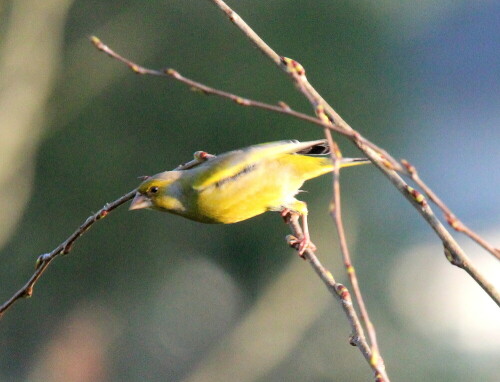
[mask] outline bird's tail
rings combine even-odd
[[[371,163],[371,161],[369,159],[365,158],[342,158],[340,161],[340,168],[348,167],[353,166],[367,164]],[[332,165],[333,167],[333,162]]]
[[[328,173],[332,171],[334,167],[332,159],[329,157],[307,156],[298,156],[292,155],[288,161],[296,159],[296,167],[305,179],[311,179]],[[367,158],[342,158],[340,161],[340,168],[362,165],[371,163]]]

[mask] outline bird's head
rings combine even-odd
[[[139,186],[136,194],[129,208],[131,210],[149,208],[167,211],[178,211],[184,209],[177,194],[172,186],[180,177],[180,171],[168,171],[145,179]]]

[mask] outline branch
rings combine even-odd
[[[370,319],[369,314],[363,299],[357,276],[356,271],[351,259],[342,218],[340,180],[340,160],[342,155],[337,145],[333,140],[330,131],[325,129],[325,134],[331,148],[331,156],[334,164],[333,175],[333,194],[330,209],[330,214],[335,224],[339,240],[340,248],[342,255],[345,269],[350,281],[357,302],[359,306],[361,317],[366,327],[371,346],[372,353],[380,355],[376,332],[375,328]],[[379,363],[385,368],[383,358],[378,356]]]
[[[374,372],[375,382],[389,381],[383,362],[380,362],[380,355],[377,351],[373,351],[367,342],[362,325],[354,308],[349,290],[343,284],[336,282],[331,272],[323,266],[313,251],[307,248],[301,256],[308,261],[313,269],[323,282],[332,295],[339,301],[351,327],[352,331],[350,338],[350,344],[358,348]],[[298,237],[303,237],[303,232],[297,218],[292,217],[287,221],[293,234],[287,237],[288,243],[296,243]],[[293,248],[298,249],[298,244],[293,244]]]
[[[440,208],[444,215],[447,222],[455,231],[464,233],[490,253],[500,260],[500,249],[494,247],[485,240],[479,235],[473,231],[457,218],[456,216],[447,206],[430,188],[419,176],[415,167],[405,160],[401,160],[402,164],[406,167],[407,171],[410,175],[411,179],[423,190],[430,200]]]
[[[405,168],[395,159],[383,149],[362,137],[354,131],[347,131],[333,123],[328,119],[325,121],[303,113],[291,109],[286,103],[280,101],[278,105],[265,103],[247,98],[211,87],[183,76],[176,70],[172,68],[168,68],[161,70],[157,70],[151,69],[141,66],[117,53],[95,36],[91,36],[90,41],[97,49],[105,53],[112,58],[122,62],[136,74],[156,76],[160,77],[173,79],[190,87],[192,90],[197,91],[205,95],[213,95],[230,100],[238,105],[246,107],[253,107],[287,115],[313,124],[323,129],[329,129],[349,138],[352,140],[357,139],[368,147],[379,153],[381,157],[389,167],[405,172]]]
[[[185,77],[175,70],[170,68],[162,71],[145,68],[121,56],[104,44],[97,37],[92,36],[91,41],[96,48],[104,52],[113,58],[125,64],[136,73],[164,77],[172,78],[189,86],[193,89],[207,95],[214,95],[231,100],[241,106],[254,107],[282,114],[288,115],[336,132],[348,138],[369,157],[386,176],[391,178],[390,170],[394,170],[410,177],[418,184],[435,204],[443,211],[448,222],[454,229],[467,235],[495,256],[500,258],[500,250],[494,247],[476,233],[464,225],[432,191],[424,182],[409,171],[403,160],[403,166],[386,151],[355,131],[344,121],[340,124],[338,119],[334,122],[321,108],[317,109],[317,114],[324,113],[326,117],[326,121],[295,111],[281,101],[278,106],[253,100],[213,88]],[[366,152],[366,148],[372,149],[379,158],[374,158]],[[296,61],[291,60],[294,66],[298,66],[303,69]],[[405,196],[404,189],[398,188]],[[490,296],[493,294],[487,291]],[[412,166],[415,173],[416,169]]]
[[[8,309],[18,300],[25,297],[31,297],[33,293],[33,288],[55,258],[59,256],[68,254],[73,248],[74,243],[90,229],[95,223],[108,215],[112,211],[134,197],[136,190],[134,189],[113,202],[105,204],[99,211],[87,218],[83,224],[64,241],[50,252],[40,255],[36,261],[36,265],[34,273],[22,288],[18,290],[15,294],[0,306],[0,318],[3,316],[4,312]]]
[[[315,108],[318,115],[324,114],[326,118],[341,130],[352,134],[346,135],[376,166],[423,217],[442,241],[446,258],[452,264],[466,271],[500,307],[500,293],[472,263],[463,250],[436,217],[422,194],[407,185],[395,170],[401,171],[401,165],[394,166],[392,162],[387,160],[390,156],[385,156],[381,151],[375,150],[366,144],[367,140],[359,133],[352,129],[319,94],[308,81],[305,75],[305,69],[296,61],[279,55],[275,52],[226,4],[221,0],[211,0],[217,7],[223,11],[233,24],[237,26],[263,54],[269,58],[281,69],[290,76],[299,90],[305,95]]]
[[[292,110],[289,106],[282,102],[277,105],[272,105],[249,99],[211,87],[185,77],[174,69],[154,70],[143,67],[113,51],[96,37],[90,38],[95,47],[128,66],[133,71],[138,74],[151,75],[171,78],[189,86],[193,89],[207,95],[214,95],[231,100],[239,105],[259,108],[291,116],[314,124],[326,131],[334,131],[348,138],[373,161],[376,165],[421,214],[441,239],[445,248],[446,257],[452,264],[460,267],[470,274],[477,283],[499,304],[500,296],[493,286],[471,263],[462,250],[437,219],[421,194],[407,185],[395,171],[413,178],[413,174],[408,170],[407,166],[403,166],[388,153],[351,128],[323,99],[307,81],[304,68],[296,61],[277,55],[264,41],[259,38],[243,20],[221,1],[213,0],[228,16],[233,23],[237,25],[258,48],[293,79],[298,89],[305,95],[315,108],[317,118]],[[340,196],[335,191],[333,205],[337,207],[337,211],[331,211],[336,223],[347,272],[351,280],[364,322],[367,326],[373,353],[378,354],[378,347],[374,327],[370,320],[363,301],[355,272],[347,249],[340,211]],[[383,361],[381,357],[376,357],[379,366],[383,369]],[[326,134],[332,148],[334,146],[333,139]],[[336,181],[334,175],[334,184],[338,182],[338,171]]]
[[[161,71],[145,68],[121,56],[100,41],[97,37],[92,36],[91,41],[96,47],[110,56],[124,63],[136,73],[172,78],[189,86],[193,89],[208,95],[214,95],[231,100],[239,105],[259,108],[291,116],[336,132],[348,138],[365,153],[390,180],[407,199],[411,202],[410,198],[405,191],[406,184],[393,170],[400,172],[411,177],[410,173],[386,151],[353,130],[346,129],[338,124],[338,120],[334,122],[327,116],[329,122],[318,119],[303,113],[297,112],[283,103],[278,106],[256,101],[216,89],[182,76],[179,72],[173,69],[168,69]],[[476,274],[477,270],[474,270],[472,276],[499,306],[500,296],[491,283],[481,281],[482,277]],[[498,250],[489,244],[485,240],[462,224],[464,232],[497,256]],[[456,249],[451,251],[454,256],[459,258],[466,255],[449,235],[445,235],[438,233],[435,226],[431,225],[445,245],[449,236],[454,244],[449,246]],[[430,189],[426,187],[426,194],[431,195]],[[446,214],[447,217],[456,217],[452,214]],[[293,61],[294,66],[301,65]],[[431,201],[436,202],[434,198],[430,197]],[[470,259],[465,262],[470,264]],[[430,219],[423,215],[426,220]],[[454,265],[460,266],[458,262]],[[342,120],[343,124],[348,125]]]
[[[155,70],[143,67],[117,53],[102,42],[99,38],[92,36],[90,40],[96,48],[126,65],[136,74],[149,75],[171,78],[187,85],[192,89],[207,95],[214,95],[231,100],[239,105],[259,108],[292,116],[322,127],[329,138],[329,144],[333,151],[340,153],[336,144],[331,136],[330,131],[334,131],[352,139],[360,139],[365,144],[381,154],[390,167],[404,169],[399,163],[383,150],[372,143],[359,137],[354,131],[348,131],[332,123],[331,119],[325,116],[321,107],[317,108],[318,119],[313,117],[293,110],[283,102],[276,106],[249,99],[227,92],[216,89],[182,76],[177,70],[170,68],[162,70]],[[377,375],[377,380],[388,381],[383,360],[379,353],[375,330],[370,320],[359,288],[355,271],[346,252],[347,247],[341,219],[337,225],[346,266],[361,312],[362,317],[367,327],[372,348],[371,350],[365,339],[362,327],[356,327],[359,322],[356,315],[357,325],[353,324],[351,316],[355,313],[349,294],[349,303],[352,311],[347,314],[348,318],[356,333],[352,338],[363,338],[360,342],[361,350]],[[321,266],[311,251],[312,256],[310,261],[312,266]],[[328,278],[324,275],[321,275],[320,268],[316,267],[316,271],[324,281]],[[335,204],[340,207],[340,194]],[[338,180],[339,169],[337,164],[336,175]],[[333,284],[328,289],[335,288]],[[368,354],[363,347],[368,349]],[[359,344],[355,341],[355,345]]]
[[[33,289],[35,285],[55,258],[59,256],[68,254],[73,248],[74,243],[81,237],[98,221],[105,217],[111,212],[134,197],[138,190],[134,189],[112,202],[106,204],[98,211],[86,219],[84,223],[65,240],[50,252],[40,255],[36,261],[35,271],[25,285],[20,289],[11,297],[0,306],[0,319],[4,313],[8,309],[18,300],[25,297],[31,297],[33,293]],[[178,166],[173,170],[185,170],[196,166],[212,157],[212,155],[202,151],[199,151],[194,154],[194,159]]]

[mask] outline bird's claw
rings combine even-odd
[[[305,260],[305,258],[304,254],[306,250],[315,251],[316,251],[317,247],[311,241],[309,237],[304,237],[300,238],[300,239],[292,235],[287,235],[287,241],[289,245],[297,250],[300,257]]]

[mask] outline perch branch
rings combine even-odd
[[[343,284],[336,282],[331,272],[326,269],[321,263],[313,251],[307,248],[301,256],[308,261],[310,265],[326,286],[332,295],[339,301],[351,327],[352,331],[350,338],[350,344],[358,348],[374,372],[375,380],[377,382],[389,381],[384,365],[379,360],[380,355],[372,350],[366,340],[362,325],[354,308],[350,292]],[[297,219],[289,218],[288,223],[293,234],[287,237],[288,243],[297,243],[297,238],[303,236],[302,229]],[[293,247],[298,250],[298,244],[293,245]]]
[[[206,95],[213,95],[230,100],[238,105],[246,107],[253,107],[287,115],[313,124],[321,128],[325,128],[336,132],[351,139],[359,139],[361,143],[379,153],[384,160],[388,162],[391,167],[400,171],[405,171],[405,168],[387,152],[373,143],[360,136],[353,131],[347,131],[336,125],[330,121],[325,121],[303,113],[294,110],[285,103],[280,101],[278,106],[254,100],[214,88],[188,78],[179,73],[176,69],[170,68],[159,70],[150,69],[142,66],[122,56],[106,45],[95,35],[90,38],[91,43],[99,50],[105,53],[112,58],[123,63],[132,70],[135,74],[156,76],[173,79],[182,83],[188,86],[193,90]]]
[[[406,166],[402,166],[391,155],[362,136],[351,128],[340,117],[319,95],[309,83],[305,76],[305,70],[295,61],[279,56],[266,44],[227,6],[224,11],[236,25],[243,23],[242,30],[258,47],[293,78],[298,88],[309,100],[315,106],[318,119],[295,111],[283,103],[272,105],[252,100],[213,88],[187,78],[174,69],[154,70],[143,67],[119,55],[95,37],[91,38],[92,43],[100,50],[125,64],[136,73],[173,78],[204,94],[218,96],[229,99],[239,105],[259,108],[292,116],[346,136],[365,153],[424,217],[442,240],[446,250],[446,257],[451,263],[460,267],[468,272],[498,304],[499,297],[497,292],[492,285],[472,265],[463,252],[446,230],[438,221],[428,206],[422,209],[420,204],[414,201],[414,192],[418,192],[412,189],[396,174],[395,170],[412,177]],[[378,346],[376,340],[376,335],[361,298],[358,295],[359,287],[349,257],[344,256],[344,261],[359,303],[362,316],[367,328],[374,353],[378,353]],[[213,0],[218,6],[224,2]],[[342,248],[346,240],[340,238]],[[339,232],[339,237],[344,236]]]
[[[109,56],[123,63],[132,70],[135,74],[150,75],[164,77],[169,77],[187,85],[193,89],[207,95],[214,95],[231,100],[237,104],[243,106],[255,107],[288,115],[313,123],[325,129],[325,134],[331,130],[353,139],[360,138],[352,131],[347,131],[339,127],[332,123],[331,119],[327,118],[315,118],[305,114],[294,111],[287,105],[281,102],[278,106],[268,104],[253,100],[248,99],[234,94],[216,89],[185,77],[176,70],[171,68],[160,70],[149,69],[138,64],[122,56],[103,43],[99,38],[92,36],[90,40],[96,48],[105,53]],[[372,346],[370,354],[367,358],[371,362],[376,361],[378,365],[372,365],[377,371],[376,375],[382,376],[380,380],[388,381],[383,361],[379,352],[374,328],[370,320],[361,295],[354,269],[351,264],[348,268],[348,273],[354,288],[356,297],[360,308],[363,320],[366,324]],[[364,143],[378,152],[390,163],[397,167],[402,168],[399,163],[383,150],[370,142],[366,141]],[[339,236],[344,244],[342,247],[347,249],[345,238],[342,227]],[[337,147],[330,134],[328,134],[331,147]],[[319,111],[322,107],[317,107]],[[340,196],[337,205],[340,202]]]
[[[281,101],[278,106],[250,99],[217,89],[211,87],[183,76],[177,71],[173,69],[157,70],[149,69],[139,65],[115,52],[96,37],[92,36],[91,41],[96,48],[128,66],[134,73],[139,74],[165,77],[174,79],[188,86],[192,89],[207,95],[214,95],[231,100],[240,106],[253,107],[291,116],[318,126],[319,127],[329,129],[349,138],[358,145],[363,145],[370,148],[379,154],[386,167],[391,168],[411,177],[424,191],[435,204],[442,209],[449,223],[454,229],[462,231],[497,257],[499,257],[499,251],[462,223],[456,219],[455,215],[449,210],[421,179],[416,177],[409,171],[407,165],[403,166],[386,151],[372,142],[352,130],[348,131],[333,123],[327,116],[326,121],[294,110]],[[412,165],[413,172],[417,171]],[[321,108],[316,111],[320,112]],[[408,163],[403,161],[403,164]]]

